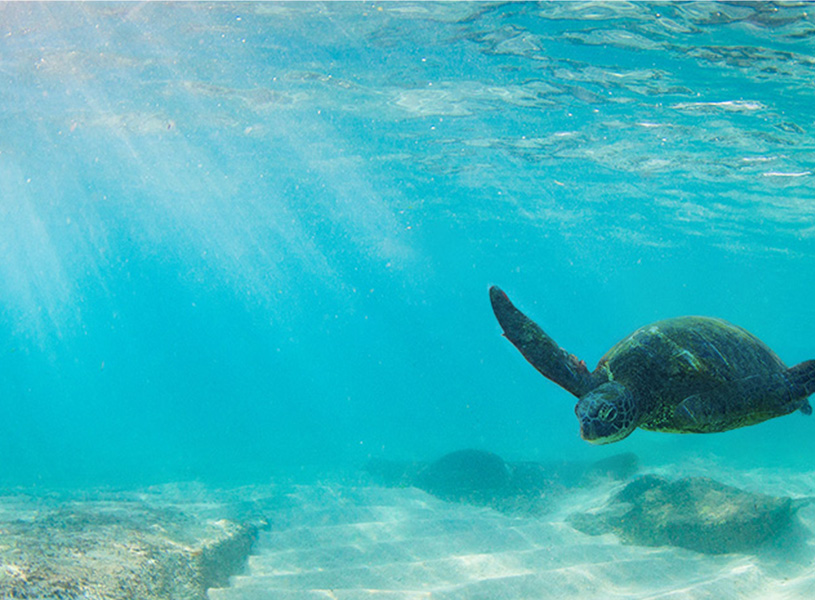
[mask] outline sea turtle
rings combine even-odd
[[[807,399],[815,390],[815,359],[787,368],[777,355],[752,334],[721,319],[693,316],[668,319],[640,328],[611,348],[601,359],[593,372],[589,372],[584,362],[562,349],[536,324],[517,309],[502,290],[492,286],[490,293],[492,307],[505,335],[540,373],[579,398],[575,408],[582,438],[596,445],[622,440],[638,427],[648,430],[679,433],[708,433],[725,431],[758,423],[799,410],[808,416],[813,411]]]

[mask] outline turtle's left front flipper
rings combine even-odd
[[[490,299],[494,313],[507,338],[539,372],[577,397],[581,397],[596,386],[591,374],[583,362],[564,350],[535,323],[515,307],[504,292],[494,285],[490,290]]]
[[[753,376],[727,382],[708,391],[688,397],[677,406],[674,414],[675,422],[687,431],[706,432],[718,432],[755,424],[800,410],[804,414],[811,415],[812,409],[807,399],[815,390],[815,361],[809,361],[795,366],[785,372],[766,376]]]

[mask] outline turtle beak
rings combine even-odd
[[[596,432],[591,420],[583,418],[584,416],[579,409],[579,404],[575,406],[575,413],[578,419],[580,430],[580,436],[585,441],[592,442],[596,437]]]
[[[585,422],[581,420],[580,423],[580,435],[583,440],[593,444],[601,444],[604,442],[601,440],[597,440],[598,436],[595,428],[591,422]]]

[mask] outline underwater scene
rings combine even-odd
[[[815,45],[815,5],[804,2],[550,2],[0,3],[0,600],[281,600],[790,599],[815,597],[815,422],[808,398],[815,390]]]

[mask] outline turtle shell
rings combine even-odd
[[[674,418],[675,407],[688,397],[708,392],[725,383],[751,377],[772,376],[786,371],[786,367],[777,355],[757,338],[745,330],[720,319],[705,317],[688,316],[660,321],[639,329],[610,349],[598,363],[597,371],[625,386],[636,398],[643,416],[639,426],[648,430],[674,432],[690,431]],[[732,428],[726,425],[717,427],[716,431]],[[709,430],[703,427],[695,431],[704,432]],[[746,423],[733,423],[732,427],[740,426]]]

